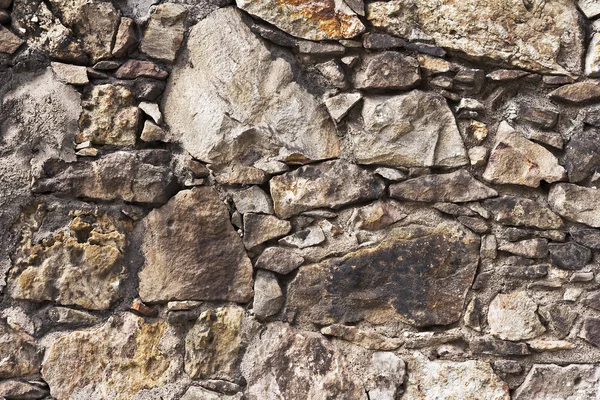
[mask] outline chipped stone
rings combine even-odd
[[[344,93],[331,97],[327,98],[324,102],[331,117],[338,124],[348,113],[352,108],[355,105],[362,99],[362,95],[359,91],[355,93]]]
[[[385,51],[385,52],[369,54],[363,57],[360,64],[356,69],[356,73],[354,79],[354,86],[359,89],[386,89],[407,90],[416,86],[420,81],[419,65],[416,59],[403,55],[399,52]]]
[[[183,40],[185,31],[185,24],[188,11],[183,5],[170,3],[164,3],[157,6],[154,11],[147,26],[144,36],[141,41],[139,51],[155,59],[167,62],[173,62]]]
[[[538,307],[536,303],[532,301],[526,292],[519,291],[507,294],[497,294],[490,304],[488,314],[488,323],[492,334],[504,340],[516,341],[535,338],[545,332],[546,330],[540,321],[536,313]]]
[[[265,249],[256,262],[256,268],[269,270],[285,275],[296,269],[304,263],[304,258],[298,250],[282,247],[270,247]]]
[[[565,218],[569,220],[582,223],[595,228],[600,227],[600,190],[580,186],[572,184],[561,183],[551,186],[548,198],[549,204],[553,211]]]
[[[278,313],[284,304],[285,300],[277,279],[273,272],[262,270],[258,270],[255,278],[254,289],[253,312],[259,320],[263,320]]]

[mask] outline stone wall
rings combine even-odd
[[[593,0],[393,0],[389,1],[335,0],[123,0],[0,0],[0,399],[321,400],[405,400],[596,399],[600,397],[600,192],[600,58],[600,2]]]

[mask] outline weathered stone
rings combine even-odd
[[[249,213],[244,214],[244,236],[243,241],[246,248],[251,249],[263,243],[273,239],[279,238],[291,232],[292,226],[289,221],[282,220],[272,215]]]
[[[558,399],[567,399],[580,400],[591,399],[600,395],[600,367],[588,364],[574,364],[563,366],[552,364],[534,364],[524,381],[516,390],[512,399],[519,400]]]
[[[276,394],[290,400],[321,399],[334,398],[339,399],[368,400],[361,383],[351,374],[344,358],[334,345],[318,333],[300,331],[281,323],[277,322],[269,325],[261,335],[257,335],[246,351],[242,364],[243,373],[247,383],[245,395],[248,400],[260,400],[272,398]]]
[[[405,40],[388,34],[376,32],[368,32],[362,36],[363,43],[363,47],[367,49],[376,50],[384,50],[403,47],[406,43]]]
[[[427,175],[391,185],[389,189],[390,197],[406,200],[430,202],[466,202],[484,199],[499,195],[496,191],[479,182],[475,179],[465,170],[460,170],[447,174]]]
[[[322,103],[293,81],[292,65],[282,58],[275,58],[263,42],[254,35],[242,20],[240,13],[231,7],[215,11],[191,29],[184,56],[176,64],[163,98],[163,108],[166,122],[171,128],[170,141],[180,142],[191,155],[200,160],[220,165],[230,165],[233,160],[250,165],[259,160],[274,156],[279,160],[296,159],[305,161],[326,159],[339,156],[339,141],[335,132],[335,127]]]
[[[48,316],[52,322],[62,325],[80,326],[83,325],[92,325],[101,322],[100,318],[88,312],[83,311],[65,307],[53,307],[48,310]]]
[[[253,302],[253,312],[260,321],[278,313],[284,304],[285,300],[275,274],[269,271],[262,270],[258,270],[255,280],[254,287],[255,294]]]
[[[574,288],[570,287],[572,288],[566,288],[563,294],[563,300],[569,302],[577,302],[583,293],[583,289],[579,288]]]
[[[164,206],[151,212],[144,220],[145,233],[142,248],[145,258],[145,264],[139,275],[139,295],[144,302],[164,302],[174,300],[225,300],[239,302],[248,302],[252,295],[252,265],[246,254],[240,239],[229,222],[229,211],[219,199],[215,189],[207,187],[198,187],[193,189],[180,192]]]
[[[379,351],[373,353],[371,357],[370,364],[367,368],[367,373],[365,385],[365,389],[368,395],[369,400],[385,400],[398,398],[402,392],[401,386],[405,379],[406,367],[404,362],[392,352],[383,352]]]
[[[543,229],[558,229],[562,227],[562,219],[548,208],[543,206],[537,202],[523,198],[508,196],[504,196],[499,198],[486,200],[484,203],[485,207],[493,213],[495,221],[503,225],[516,226],[522,226]]]
[[[579,336],[587,341],[596,347],[600,347],[600,319],[593,317],[587,317],[583,322],[582,330],[579,334]]]
[[[377,164],[395,167],[456,167],[468,164],[466,151],[452,112],[442,97],[416,90],[404,95],[365,97],[362,112],[363,124],[352,138],[354,155],[360,164]],[[429,115],[437,115],[430,119]]]
[[[88,84],[89,80],[87,74],[87,70],[85,66],[79,66],[55,62],[52,62],[51,65],[54,72],[59,78],[63,82],[79,86]]]
[[[207,390],[201,387],[195,386],[190,386],[181,399],[182,400],[243,400],[243,394],[239,393],[230,395],[219,393]]]
[[[120,20],[120,13],[110,2],[98,1],[76,0],[50,0],[49,2],[55,10],[60,13],[62,23],[76,32],[82,43],[82,47],[85,52],[89,54],[92,63],[111,57],[111,48]]]
[[[493,371],[487,362],[471,360],[462,362],[442,361],[429,361],[422,353],[415,352],[408,362],[408,380],[404,397],[411,400],[446,399],[510,400],[508,385],[501,380]]]
[[[121,79],[135,79],[141,77],[145,77],[163,80],[169,76],[168,72],[162,69],[154,63],[149,61],[132,60],[130,59],[120,66],[119,68],[115,73],[115,77]]]
[[[394,168],[383,167],[379,167],[374,170],[374,174],[378,175],[387,180],[396,182],[397,181],[401,181],[407,178],[407,174],[404,172]]]
[[[49,392],[45,385],[40,382],[33,382],[29,381],[27,382],[15,380],[0,381],[0,398],[4,398],[8,400],[17,399],[23,400],[48,398]]]
[[[583,50],[583,33],[578,22],[579,17],[575,5],[570,2],[558,1],[541,5],[517,0],[505,0],[493,2],[478,0],[461,1],[445,0],[440,4],[430,1],[406,1],[395,0],[388,2],[379,2],[369,3],[367,7],[367,18],[374,26],[401,37],[407,37],[413,30],[418,29],[432,37],[436,45],[471,59],[486,61],[490,60],[498,64],[547,73],[576,74],[580,73]]]
[[[102,327],[91,330],[74,331],[61,335],[52,341],[46,351],[42,369],[43,379],[48,383],[52,397],[61,400],[80,398],[88,398],[124,400],[134,398],[137,393],[143,390],[162,386],[172,381],[179,364],[174,347],[175,338],[169,333],[166,322],[145,323],[143,318],[127,313],[112,316]]]
[[[344,46],[340,44],[333,42],[317,42],[311,41],[301,40],[296,42],[296,47],[299,53],[304,54],[320,56],[330,56],[343,55],[346,50]]]
[[[548,94],[551,99],[571,104],[579,105],[594,102],[600,101],[600,85],[594,81],[587,81],[583,82],[580,82],[564,85]]]
[[[122,17],[115,38],[115,40],[112,51],[112,55],[115,57],[120,58],[127,54],[128,50],[135,44],[137,43],[137,36],[135,23],[133,19],[125,17]]]
[[[317,41],[324,40],[347,39],[357,36],[366,29],[354,12],[344,1],[336,0],[324,3],[312,0],[299,3],[288,0],[283,0],[277,3],[261,0],[235,0],[238,7],[292,35],[304,39]]]
[[[452,203],[436,203],[431,206],[435,209],[449,215],[458,216],[477,216],[478,214],[469,208],[464,206],[459,205]]]
[[[403,337],[405,340],[404,348],[409,349],[414,349],[434,346],[460,340],[463,340],[463,336],[461,332],[455,329],[441,332],[404,332]]]
[[[470,343],[471,351],[475,354],[484,354],[498,356],[521,356],[530,354],[529,348],[526,344],[494,339],[476,339]]]
[[[400,208],[399,203],[392,201],[383,201],[379,200],[375,202],[357,209],[357,212],[354,220],[355,224],[355,228],[374,231],[386,228],[394,223],[403,219],[407,216]]]
[[[6,28],[0,25],[0,53],[12,54],[17,51],[17,49],[25,42]]]
[[[163,121],[162,113],[160,111],[158,104],[154,103],[145,102],[141,102],[138,106],[144,113],[144,114],[148,116],[157,124],[161,124]]]
[[[304,259],[298,250],[282,247],[270,247],[265,249],[256,262],[256,268],[264,269],[276,272],[283,275],[290,273],[304,263]]]
[[[80,143],[88,140],[95,144],[123,145],[128,146],[135,145],[140,119],[140,110],[134,106],[135,101],[131,92],[125,87],[107,84],[95,86],[89,96],[87,103],[83,104],[84,110],[79,119],[79,124],[81,131],[76,137],[76,141]]]
[[[494,183],[523,185],[533,187],[538,187],[541,180],[551,183],[561,180],[566,176],[565,171],[554,155],[543,147],[528,140],[518,133],[503,120],[497,131],[495,144],[489,159],[488,165],[483,175],[484,179]]]
[[[582,223],[596,228],[600,227],[600,190],[564,183],[554,185],[551,187],[548,199],[549,204],[553,211],[565,218],[569,220]]]
[[[124,277],[124,267],[123,256],[127,243],[127,231],[133,229],[127,222],[119,220],[110,214],[84,210],[74,211],[67,226],[40,242],[35,239],[43,219],[59,218],[61,214],[68,212],[63,209],[53,212],[57,205],[50,205],[49,209],[44,205],[39,205],[21,216],[20,227],[22,238],[19,248],[13,257],[15,266],[11,272],[9,279],[11,297],[37,302],[51,301],[63,305],[76,305],[84,308],[96,310],[108,309],[119,297],[118,292],[120,283]]]
[[[173,62],[183,40],[185,31],[185,23],[188,11],[183,5],[168,3],[164,3],[157,6],[152,15],[140,44],[139,48],[141,52],[155,59],[168,62]]]
[[[546,330],[540,321],[536,313],[538,306],[525,292],[521,291],[507,294],[500,293],[494,298],[490,304],[488,314],[488,322],[491,333],[501,339],[515,341],[535,338],[545,332]]]
[[[482,146],[476,146],[468,150],[468,155],[471,165],[475,167],[480,167],[485,166],[487,161],[488,155],[488,149]]]
[[[320,329],[322,334],[339,338],[371,350],[386,351],[398,349],[404,342],[404,340],[400,338],[392,338],[373,332],[360,330],[357,327],[335,324]]]
[[[558,121],[559,114],[557,111],[532,107],[524,104],[525,105],[521,105],[520,115],[519,116],[522,121],[525,121],[543,129],[551,129],[555,127]]]
[[[159,126],[148,120],[146,120],[143,127],[142,132],[140,135],[140,139],[145,142],[149,142],[160,141],[164,140],[166,135],[165,131]]]
[[[481,332],[482,327],[483,311],[483,305],[482,301],[478,298],[474,297],[470,302],[467,307],[463,319],[465,325],[478,332]]]
[[[14,377],[29,375],[38,374],[41,364],[41,355],[36,346],[35,339],[24,332],[18,332],[0,320],[0,352],[2,355],[0,362],[0,378],[4,379]]]
[[[553,265],[557,266],[559,268],[567,270],[578,270],[583,268],[592,258],[592,254],[591,250],[587,248],[574,243],[551,243],[548,247],[551,257]]]
[[[600,141],[597,130],[583,130],[575,133],[571,138],[566,146],[564,159],[565,167],[568,173],[569,181],[573,183],[580,182],[586,179],[599,169],[600,165]]]
[[[579,7],[583,12],[587,18],[592,19],[596,18],[600,13],[600,4],[595,0],[578,0],[577,3]]]
[[[362,99],[362,95],[359,91],[354,93],[342,93],[338,95],[325,99],[324,102],[331,117],[338,124],[347,114],[352,108],[355,105]]]
[[[490,228],[486,221],[480,218],[476,217],[459,216],[457,219],[458,221],[474,232],[482,234],[490,232]]]
[[[323,63],[316,64],[315,67],[327,81],[332,86],[342,90],[348,87],[344,70],[340,64],[335,60],[330,60]]]
[[[545,258],[548,254],[548,241],[545,239],[529,239],[525,240],[502,244],[504,245],[499,246],[498,250],[508,252],[520,256],[530,258]]]
[[[303,249],[308,247],[315,246],[320,244],[326,240],[325,236],[321,227],[317,226],[311,226],[306,229],[304,229],[293,234],[283,238],[279,240],[279,244],[298,248]]]
[[[169,166],[170,154],[167,150],[121,151],[107,154],[96,160],[80,160],[75,163],[66,163],[60,160],[50,160],[44,166],[43,170],[33,183],[33,191],[40,193],[51,192],[67,194],[76,197],[103,200],[121,200],[140,203],[165,203],[175,191],[174,177]]]
[[[527,76],[530,72],[520,70],[498,69],[485,76],[493,81],[503,82],[515,80]]]
[[[572,228],[569,232],[573,240],[582,245],[591,249],[596,250],[600,250],[600,231],[594,229],[576,228]]]
[[[520,279],[537,279],[545,277],[548,273],[549,264],[539,264],[537,265],[509,265],[501,269],[501,273],[506,276],[512,277]]]
[[[493,368],[506,374],[520,374],[523,369],[519,363],[519,362],[512,360],[496,360],[493,364]]]
[[[273,214],[273,206],[270,198],[259,186],[251,186],[249,188],[234,192],[232,195],[236,208],[241,214],[250,213]]]
[[[386,187],[382,180],[357,166],[344,161],[336,160],[314,165],[308,165],[291,172],[274,177],[270,180],[270,189],[274,204],[275,213],[281,218],[285,219],[308,210],[324,207],[336,209],[352,203],[377,199]]]
[[[416,59],[403,55],[398,52],[389,51],[385,52],[368,54],[363,57],[360,64],[357,68],[354,80],[354,86],[359,89],[386,89],[407,90],[416,86],[420,81],[419,65]]]
[[[467,289],[471,284],[479,258],[479,238],[457,223],[443,223],[433,228],[416,226],[394,230],[387,239],[376,247],[358,250],[343,257],[301,267],[296,277],[289,287],[286,307],[288,311],[295,312],[301,322],[323,324],[354,322],[364,319],[385,321],[395,315],[415,326],[446,325],[459,320]],[[370,293],[367,299],[358,293]]]
[[[240,379],[239,365],[242,354],[242,338],[241,334],[244,315],[243,308],[236,306],[204,311],[187,334],[185,340],[185,371],[192,379],[221,379],[234,382]]]

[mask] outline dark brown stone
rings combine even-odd
[[[578,270],[582,268],[591,260],[592,256],[591,250],[587,248],[574,243],[569,243],[559,244],[553,243],[548,245],[548,249],[552,259],[553,264],[559,268],[569,270]]]
[[[494,339],[477,339],[470,343],[471,351],[476,354],[484,354],[502,356],[521,356],[530,354],[528,346],[523,343],[516,343],[509,341]]]
[[[563,86],[551,92],[549,96],[551,99],[571,104],[584,104],[594,102],[600,100],[600,85],[595,82],[590,81],[586,82],[579,82]]]
[[[594,129],[576,132],[570,139],[565,149],[564,164],[569,176],[569,181],[574,183],[583,181],[584,180],[600,169],[600,132]]]
[[[460,318],[467,288],[471,285],[479,259],[479,237],[455,223],[443,223],[434,228],[418,227],[403,228],[392,232],[390,238],[374,248],[359,250],[344,257],[325,261],[321,263],[301,267],[297,276],[288,288],[287,312],[296,313],[300,322],[321,324],[348,323],[369,319],[387,318],[394,313],[407,322],[417,326],[446,325],[455,322]]]
[[[542,109],[537,108],[526,105],[522,105],[520,115],[521,120],[528,122],[534,125],[544,129],[551,129],[555,127],[558,121],[559,113],[555,111]]]
[[[583,326],[581,331],[580,336],[593,345],[600,348],[600,318],[595,318],[591,317],[584,320]]]

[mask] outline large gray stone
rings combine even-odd
[[[568,173],[569,181],[573,183],[580,182],[592,175],[600,166],[600,143],[599,132],[594,129],[589,130],[582,130],[575,133],[569,141],[565,149],[564,164]]]
[[[35,339],[24,332],[19,332],[15,330],[3,321],[0,321],[0,352],[2,355],[0,362],[0,379],[38,374],[41,366],[41,355],[35,344]]]
[[[357,126],[351,137],[354,155],[359,163],[407,167],[428,167],[432,166],[455,167],[468,164],[466,151],[452,112],[445,101],[441,96],[416,90],[404,95],[365,97],[362,112],[363,125]],[[437,118],[430,118],[434,114]]]
[[[444,0],[440,1],[428,0],[396,0],[388,2],[375,2],[367,5],[367,18],[374,26],[401,37],[409,37],[414,32],[421,32],[432,37],[436,45],[478,61],[490,61],[499,64],[547,73],[565,74],[569,72],[576,74],[581,73],[581,61],[583,53],[584,34],[579,22],[579,16],[574,2],[567,0],[557,0],[549,2],[513,0],[490,1],[482,0]]]
[[[542,325],[536,312],[538,307],[536,303],[532,300],[526,292],[520,291],[507,294],[499,293],[490,304],[488,314],[488,323],[490,327],[490,333],[502,339],[507,340],[516,341],[535,338],[545,332],[544,326]]]
[[[158,6],[153,13],[144,35],[140,44],[140,51],[151,57],[162,61],[173,62],[183,40],[185,31],[185,24],[188,11],[184,6],[171,3],[165,3]]]
[[[271,194],[273,199],[275,212],[279,217],[285,219],[305,211],[322,207],[335,209],[352,203],[376,199],[383,193],[385,186],[382,180],[369,172],[355,165],[344,161],[336,160],[314,165],[308,165],[291,172],[271,178],[270,184]]]
[[[301,267],[296,277],[289,285],[286,310],[295,314],[299,322],[320,324],[353,323],[364,319],[381,322],[397,317],[408,323],[419,327],[450,324],[459,321],[467,289],[471,285],[479,259],[479,238],[459,224],[452,222],[430,227],[418,225],[394,229],[386,240],[374,247],[357,250],[343,257]]]
[[[417,86],[421,79],[419,68],[419,64],[415,58],[405,56],[398,52],[390,51],[368,54],[363,57],[360,64],[356,69],[354,81],[354,86],[359,89],[369,89],[406,90]]]
[[[552,186],[548,198],[549,204],[553,211],[565,218],[569,220],[582,223],[596,228],[600,227],[600,190],[580,186],[572,184],[561,183]]]
[[[166,140],[180,142],[187,151],[199,160],[220,165],[228,165],[234,160],[239,163],[250,165],[259,160],[274,157],[301,161],[326,159],[338,156],[340,144],[335,132],[335,127],[322,103],[293,80],[292,65],[287,61],[272,54],[261,40],[254,35],[243,21],[239,12],[231,7],[215,11],[191,29],[184,53],[176,63],[163,97],[164,121],[169,125],[171,134]]]
[[[484,203],[485,207],[492,212],[495,221],[503,225],[532,227],[542,229],[558,229],[562,227],[562,221],[560,217],[549,209],[535,201],[529,199],[510,196],[504,196],[499,198],[486,200]]]
[[[225,205],[221,202],[215,189],[207,187],[199,187],[191,190],[181,191],[162,207],[152,211],[144,220],[145,233],[141,249],[145,257],[144,267],[139,274],[139,295],[144,302],[165,302],[175,300],[225,300],[243,303],[249,301],[252,296],[252,265],[246,253],[241,240],[230,223],[229,213]]]
[[[600,367],[588,364],[574,364],[563,366],[552,364],[534,364],[524,381],[515,391],[513,399],[520,400],[557,399],[582,400],[586,400],[600,397]]]

